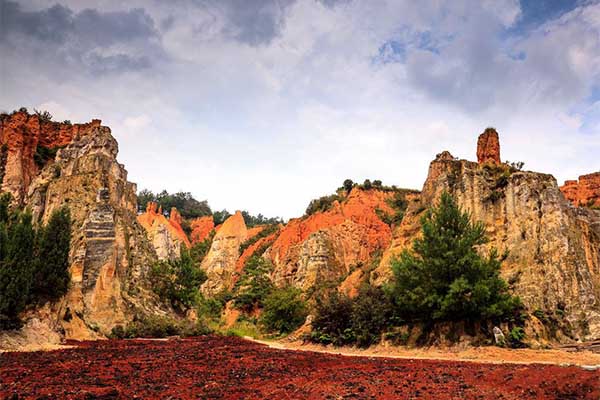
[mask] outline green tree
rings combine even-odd
[[[347,194],[348,193],[349,193],[353,187],[354,183],[351,179],[345,179],[343,183],[343,187]]]
[[[476,249],[487,241],[483,224],[471,222],[469,214],[461,211],[452,196],[444,191],[438,206],[428,211],[421,219],[422,229],[422,236],[414,241],[411,251],[404,251],[399,258],[391,262],[395,279],[393,294],[399,318],[406,320],[423,320],[427,321],[472,319],[476,320],[501,317],[506,316],[520,306],[520,299],[510,296],[506,282],[499,275],[501,263],[496,251],[492,250],[486,257],[481,256]]]
[[[282,333],[288,333],[299,327],[304,321],[307,315],[307,310],[304,302],[301,297],[301,290],[291,287],[284,287],[272,291],[264,301],[264,307],[260,322],[267,330]]]
[[[366,178],[362,186],[364,190],[368,190],[372,189],[372,184],[370,180]]]
[[[250,312],[256,307],[263,307],[265,298],[270,294],[273,289],[273,285],[269,277],[269,274],[273,268],[273,266],[270,261],[258,255],[252,255],[245,264],[243,274],[236,284],[236,288],[237,293],[234,300],[234,305],[239,309]]]
[[[36,241],[36,257],[34,279],[32,286],[32,294],[36,300],[49,300],[57,298],[65,294],[67,291],[70,280],[69,265],[68,260],[69,256],[71,233],[71,221],[69,209],[64,207],[53,212],[47,225],[38,230]]]
[[[34,232],[31,214],[27,213],[17,213],[12,216],[8,225],[0,221],[0,252],[2,256],[0,263],[0,327],[4,328],[14,326],[18,323],[18,315],[28,304],[33,274],[33,266]]]
[[[183,311],[193,306],[197,297],[199,287],[207,278],[205,272],[199,268],[198,263],[193,260],[189,250],[182,248],[180,258],[174,260],[160,261],[151,268],[150,275],[150,279],[154,284],[153,289],[164,301],[168,301],[174,308]]]

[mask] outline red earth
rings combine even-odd
[[[378,399],[596,399],[600,399],[600,372],[553,365],[488,364],[464,362],[355,357],[321,353],[272,349],[260,344],[233,337],[206,336],[195,338],[160,341],[134,340],[115,340],[77,343],[73,348],[44,352],[0,353],[0,398],[5,399]]]

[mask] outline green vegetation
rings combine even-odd
[[[62,148],[61,146],[51,148],[38,145],[36,148],[36,151],[34,155],[34,161],[39,169],[43,168],[49,160],[54,160],[56,156],[58,150]]]
[[[205,272],[199,268],[199,262],[195,261],[187,249],[182,248],[181,255],[179,259],[158,262],[151,268],[150,275],[150,279],[153,283],[153,289],[158,296],[164,301],[168,302],[175,309],[183,312],[195,305],[199,287],[207,278]]]
[[[391,226],[398,224],[402,221],[406,210],[408,206],[408,202],[406,199],[406,195],[412,192],[406,190],[398,189],[394,194],[393,198],[387,200],[388,205],[395,211],[391,215],[386,213],[380,209],[376,209],[375,211],[378,216],[382,221]]]
[[[362,287],[357,297],[352,299],[336,290],[332,291],[322,299],[318,299],[315,310],[315,314],[312,324],[311,341],[338,346],[350,344],[356,344],[362,347],[366,347],[379,341],[381,337],[382,332],[390,326],[393,314],[393,310],[389,295],[385,293],[383,289],[367,285]]]
[[[414,241],[412,251],[405,251],[392,264],[395,280],[393,294],[397,315],[404,321],[483,320],[508,316],[521,306],[520,300],[508,294],[508,284],[499,276],[500,262],[496,251],[492,250],[486,258],[478,254],[476,247],[487,242],[483,223],[471,223],[469,214],[461,211],[452,197],[447,193],[443,193],[438,207],[428,211],[422,218],[422,237]]]
[[[169,193],[165,190],[157,194],[147,189],[143,189],[138,194],[138,207],[140,211],[145,211],[148,202],[156,202],[165,212],[169,212],[175,206],[183,218],[195,218],[213,214],[206,200],[202,201],[197,200],[188,192],[179,192],[172,194]]]
[[[68,268],[68,257],[70,245],[71,223],[68,209],[64,208],[54,211],[47,225],[36,230],[32,222],[31,213],[10,209],[11,195],[5,192],[0,198],[0,329],[19,327],[19,314],[29,305],[59,298],[66,293],[70,279]]]
[[[311,215],[318,212],[324,212],[330,209],[335,201],[342,201],[343,197],[337,194],[333,194],[331,195],[323,196],[316,199],[311,200],[305,212],[306,215]]]
[[[299,327],[304,322],[307,315],[307,310],[306,305],[301,296],[301,290],[289,286],[287,287],[274,289],[264,300],[264,308],[259,323],[268,331],[282,334],[291,332]]]
[[[269,273],[274,269],[272,263],[259,255],[252,255],[245,264],[243,273],[236,284],[234,302],[235,307],[246,312],[250,312],[256,308],[262,308],[264,305],[264,301],[272,291],[274,286],[269,277]]]
[[[266,237],[278,231],[280,226],[277,224],[273,224],[267,226],[257,234],[252,237],[241,244],[239,252],[241,254],[248,248],[253,245],[261,239]]]
[[[45,122],[49,122],[51,121],[53,117],[50,112],[43,110],[45,111],[34,109],[34,113],[39,117],[40,121]],[[26,108],[25,111],[27,111]]]

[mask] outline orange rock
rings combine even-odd
[[[580,176],[578,180],[567,180],[564,185],[560,187],[560,190],[571,203],[576,206],[591,206],[600,207],[600,171],[593,173]]]
[[[478,137],[477,148],[477,158],[479,163],[484,163],[489,162],[497,164],[501,164],[500,155],[500,146],[498,134],[494,128],[488,128]]]
[[[40,172],[34,158],[38,146],[49,148],[64,147],[75,139],[88,134],[92,127],[100,126],[101,120],[94,120],[90,123],[82,124],[68,124],[42,120],[36,115],[31,115],[25,112],[16,112],[9,115],[3,115],[0,119],[0,145],[5,146],[7,151],[4,175],[1,185],[3,191],[9,191],[18,202],[22,201],[26,191],[32,180]]]
[[[192,229],[191,238],[192,243],[198,243],[204,241],[209,236],[211,231],[215,229],[214,220],[212,215],[208,216],[205,216],[194,219],[190,224]]]
[[[181,221],[181,217],[176,208],[172,208],[169,220],[162,213],[162,207],[158,206],[155,202],[148,202],[145,213],[138,215],[137,220],[150,234],[151,237],[156,230],[157,230],[159,225],[166,227],[172,238],[184,243],[188,248],[191,246],[190,241],[180,225]]]
[[[248,227],[247,236],[247,240],[250,239],[260,233],[265,227],[265,225],[260,225],[249,228]]]
[[[236,263],[236,271],[241,272],[247,260],[260,248],[269,243],[271,243],[275,240],[279,233],[278,231],[269,235],[258,240],[254,243],[246,248],[239,258]]]

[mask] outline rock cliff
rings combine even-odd
[[[371,278],[374,283],[381,283],[389,279],[391,274],[389,263],[392,257],[408,246],[419,232],[419,217],[424,210],[435,203],[443,191],[447,191],[455,197],[461,207],[471,213],[473,219],[485,223],[490,242],[481,249],[486,252],[495,246],[501,253],[507,250],[507,257],[503,263],[502,275],[509,283],[513,292],[520,296],[528,310],[556,316],[568,322],[573,337],[591,338],[600,336],[600,213],[590,210],[574,208],[565,198],[559,189],[555,179],[550,175],[532,172],[517,171],[507,165],[491,163],[485,157],[479,161],[485,164],[454,159],[445,151],[430,164],[428,177],[424,184],[420,199],[410,204],[404,219],[394,233],[394,240]]]
[[[567,180],[564,185],[559,188],[563,192],[564,196],[576,206],[593,207],[600,208],[600,171],[593,173],[580,176],[578,180]]]
[[[32,212],[36,222],[48,221],[53,210],[66,205],[70,209],[73,227],[70,254],[71,283],[67,295],[56,303],[46,305],[42,318],[37,310],[25,319],[25,326],[19,335],[25,339],[31,336],[32,330],[39,329],[40,321],[51,331],[57,332],[69,339],[92,339],[108,334],[115,325],[128,323],[135,315],[164,313],[152,292],[146,277],[147,270],[156,260],[156,254],[143,229],[136,221],[136,186],[127,181],[127,171],[116,160],[118,146],[109,129],[96,122],[86,125],[72,125],[78,128],[58,128],[52,132],[72,132],[71,142],[66,143],[68,135],[60,143],[65,146],[57,151],[55,159],[50,159],[38,174],[27,169],[29,150],[21,149],[16,163],[6,165],[7,176],[20,176],[23,180],[5,181],[7,189],[23,193],[22,201]],[[37,133],[29,129],[35,116],[24,117],[20,112],[17,116],[24,126],[19,129],[13,117],[11,129],[23,133],[24,143],[31,143],[31,138],[48,137],[43,129]],[[31,183],[26,189],[19,185],[26,185],[29,178]],[[22,167],[28,172],[19,175]]]
[[[236,263],[240,255],[240,245],[248,238],[248,231],[241,212],[237,211],[234,215],[230,216],[223,224],[215,235],[208,253],[202,262],[201,266],[207,273],[207,279],[201,287],[203,293],[209,295],[214,295],[225,289],[230,290],[233,286],[236,269]]]
[[[153,245],[159,259],[163,260],[179,258],[182,245],[189,248],[191,244],[187,236],[181,226],[182,219],[176,208],[171,209],[168,220],[164,215],[161,209],[153,202],[148,202],[145,213],[138,215],[137,220],[140,224],[147,232],[149,238]]]
[[[500,155],[500,147],[499,138],[498,134],[494,128],[488,128],[478,137],[477,146],[477,158],[479,163],[484,163],[488,162],[497,164],[501,164]]]
[[[304,218],[293,219],[283,228],[275,241],[265,254],[274,264],[273,280],[279,285],[289,283],[306,291],[318,284],[332,283],[345,278],[352,270],[367,267],[375,254],[389,246],[392,235],[391,228],[377,214],[377,210],[392,215],[394,211],[387,202],[393,197],[392,193],[374,189],[367,190],[354,187],[343,202],[335,201],[330,209],[324,212],[318,212]]]
[[[50,159],[56,150],[69,144],[76,138],[89,133],[93,127],[100,127],[100,120],[93,120],[89,123],[83,124],[72,124],[60,123],[47,120],[35,114],[31,115],[24,111],[19,111],[9,115],[3,114],[0,118],[0,172],[1,190],[10,192],[18,203],[22,204],[27,190],[33,179]]]

